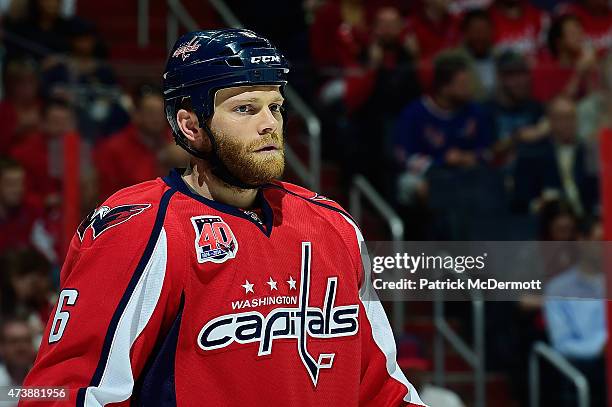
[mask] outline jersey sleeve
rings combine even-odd
[[[184,243],[166,213],[171,194],[166,192],[158,202],[143,202],[103,206],[85,219],[72,241],[61,275],[61,289],[58,302],[47,324],[35,364],[25,380],[24,386],[64,387],[67,391],[67,399],[46,402],[21,400],[19,406],[67,406],[81,406],[128,405],[136,382],[156,343],[170,327],[181,303],[182,277],[178,272],[187,269]]]
[[[361,378],[359,393],[359,406],[364,407],[387,407],[426,406],[421,400],[415,388],[405,377],[396,360],[397,353],[393,333],[384,310],[372,285],[370,264],[366,249],[363,244],[364,240],[360,230],[350,218],[344,217],[353,228],[356,239],[356,253],[360,285],[359,289],[360,309],[360,334],[362,343]]]

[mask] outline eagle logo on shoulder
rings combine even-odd
[[[336,203],[334,200],[330,199],[325,196],[321,195],[318,193],[313,193],[315,194],[308,199],[315,201],[329,202]]]
[[[82,221],[77,230],[77,234],[82,242],[87,229],[91,228],[93,232],[93,238],[94,240],[107,230],[126,222],[133,217],[140,214],[151,206],[151,204],[132,204],[130,205],[122,205],[112,208],[108,206],[102,206],[94,210]]]

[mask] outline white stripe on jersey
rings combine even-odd
[[[360,252],[363,259],[364,276],[364,280],[359,292],[359,297],[364,307],[369,322],[372,329],[372,334],[374,341],[386,358],[386,368],[389,375],[402,384],[407,387],[407,393],[403,400],[410,403],[427,407],[420,398],[415,388],[406,378],[396,361],[397,353],[393,333],[384,310],[373,287],[371,279],[371,272],[369,256],[367,250],[362,251],[362,245],[364,239],[359,229],[350,218],[342,214],[349,224],[354,227]]]
[[[88,387],[86,391],[84,407],[101,407],[107,404],[127,400],[132,394],[134,383],[130,358],[130,351],[132,346],[149,321],[155,309],[161,293],[166,271],[167,257],[167,239],[165,229],[162,227],[152,254],[119,320],[112,342],[105,368],[100,383],[97,387]]]

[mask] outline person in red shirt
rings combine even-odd
[[[533,69],[534,96],[541,101],[548,101],[557,96],[563,96],[576,99],[584,95],[597,84],[597,58],[595,52],[585,44],[583,30],[579,20],[574,15],[564,15],[555,19],[551,25],[548,35],[548,50],[540,55]]]
[[[5,158],[0,160],[0,253],[4,253],[8,251],[30,246],[33,226],[40,213],[36,206],[27,202],[25,198],[25,173],[20,164],[13,160]]]
[[[37,72],[33,61],[22,59],[9,62],[6,71],[5,81],[6,87],[6,98],[0,102],[0,154],[8,154],[11,148],[37,129],[40,124],[41,114],[41,104],[39,98],[39,90]]]
[[[49,99],[44,108],[41,129],[11,149],[10,155],[22,165],[26,174],[26,199],[44,209],[41,226],[45,236],[45,241],[49,240],[48,249],[45,253],[51,261],[56,261],[63,253],[62,245],[63,239],[62,231],[63,213],[64,174],[65,160],[72,158],[64,154],[68,137],[76,137],[77,141],[81,139],[80,135],[76,132],[76,117],[71,104],[61,99]],[[91,204],[96,190],[94,174],[90,167],[89,160],[90,151],[89,146],[83,142],[79,142],[77,151],[79,155],[76,159],[80,161],[80,167],[78,176],[81,207],[86,210]]]
[[[506,49],[510,48],[528,57],[533,57],[543,42],[543,34],[546,30],[548,25],[549,19],[547,14],[531,5],[526,0],[496,0],[489,10],[494,29],[494,42],[497,49]]]
[[[456,45],[460,38],[460,19],[450,13],[450,1],[446,0],[429,0],[422,2],[416,13],[410,16],[407,21],[408,28],[408,40],[415,44],[415,49],[420,59],[429,61],[433,59],[439,52]]]
[[[97,173],[100,199],[105,199],[120,189],[164,174],[175,163],[185,162],[186,157],[177,146],[173,145],[169,129],[164,117],[163,99],[160,88],[152,85],[143,85],[138,89],[134,98],[134,108],[132,114],[132,124],[101,142],[92,152]],[[138,165],[133,164],[137,157]]]
[[[612,8],[607,0],[582,0],[581,2],[569,4],[559,8],[559,14],[571,14],[576,16],[581,23],[584,30],[585,37],[588,43],[599,55],[603,54],[612,49]]]
[[[75,131],[76,121],[74,111],[68,102],[60,99],[50,99],[44,107],[41,129],[11,149],[10,155],[24,166],[26,174],[28,197],[46,206],[54,206],[58,203],[60,198],[63,170],[63,135]],[[85,156],[82,161],[87,161]]]

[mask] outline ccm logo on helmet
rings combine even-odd
[[[279,63],[281,62],[279,56],[253,56],[255,57],[251,57],[251,63],[257,64],[260,63],[270,63],[274,62]]]

